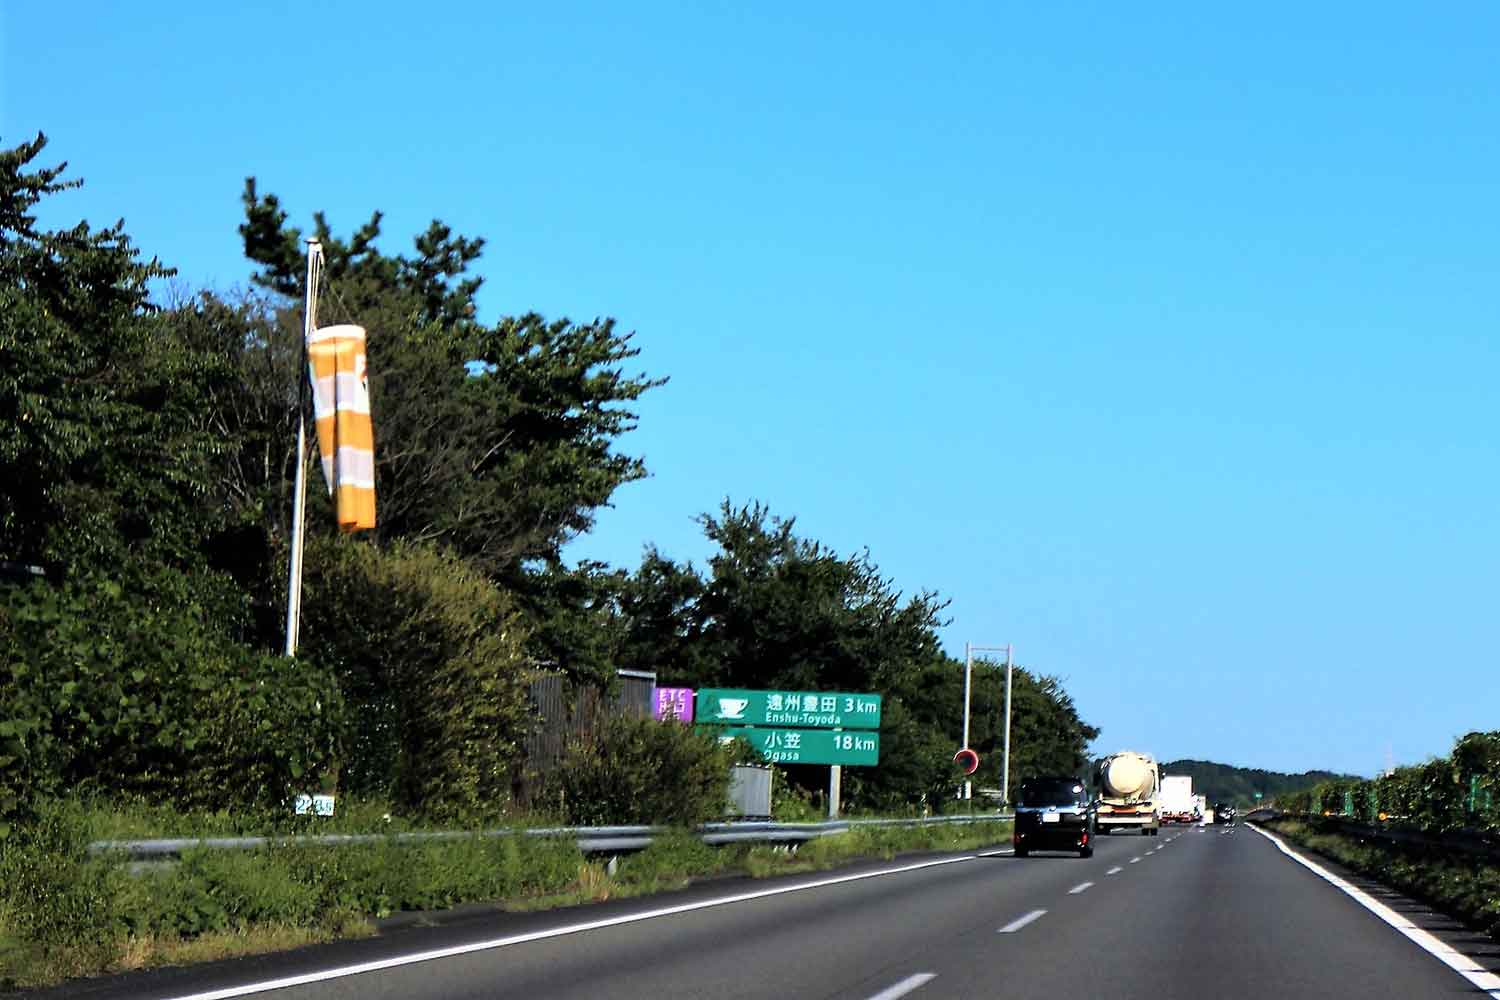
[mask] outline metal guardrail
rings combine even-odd
[[[601,826],[597,827],[508,828],[479,831],[440,831],[387,834],[352,834],[102,840],[88,845],[92,854],[121,854],[132,862],[160,862],[178,859],[184,851],[195,849],[224,850],[253,850],[273,846],[310,846],[333,847],[388,843],[409,844],[516,835],[572,839],[583,854],[617,854],[643,849],[670,829],[662,826]],[[1012,820],[1011,812],[902,819],[854,819],[809,823],[731,822],[706,824],[696,831],[704,843],[715,846],[737,843],[797,844],[863,827],[936,826]]]

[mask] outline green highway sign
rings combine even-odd
[[[779,726],[807,728],[879,729],[882,695],[794,691],[742,690],[738,689],[699,689],[696,694],[694,719],[698,724],[711,723],[751,726]]]
[[[724,729],[717,734],[724,738],[740,737],[748,740],[769,762],[826,765],[877,765],[879,755],[879,732],[768,728],[736,728]]]

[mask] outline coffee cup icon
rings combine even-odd
[[[737,698],[722,698],[718,698],[719,704],[718,716],[723,719],[741,719],[749,703],[749,699]]]

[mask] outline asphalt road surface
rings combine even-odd
[[[1458,957],[1441,960],[1254,830],[1242,827],[1168,828],[1157,838],[1123,835],[1099,839],[1092,859],[1048,853],[1017,860],[1004,844],[996,851],[906,859],[830,873],[763,880],[725,879],[679,893],[542,914],[492,914],[442,927],[404,930],[377,938],[198,968],[138,974],[74,985],[54,995],[102,999],[271,997],[277,1000],[421,998],[840,998],[878,1000],[972,997],[1119,998],[1123,1000],[1217,1000],[1221,998],[1500,997],[1500,980],[1483,971],[1458,972],[1472,954],[1494,967],[1494,944],[1450,933],[1445,940],[1469,941]]]

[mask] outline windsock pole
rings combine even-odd
[[[307,345],[316,322],[316,282],[322,255],[319,240],[308,240],[307,269],[303,331],[298,372],[297,432],[292,525],[290,539],[288,592],[285,649],[285,656],[295,656],[298,642],[305,512],[307,452],[306,429],[306,403],[308,380]]]

